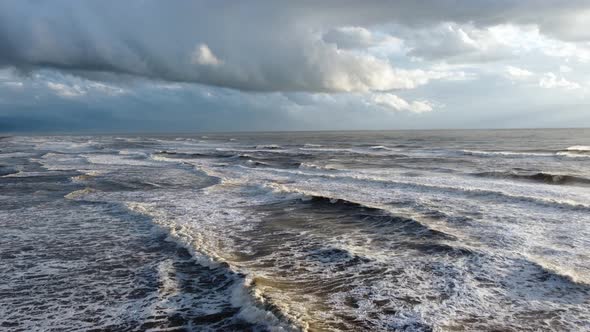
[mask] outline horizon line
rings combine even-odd
[[[213,134],[211,135],[234,134],[295,133],[350,132],[401,132],[424,131],[499,131],[522,130],[590,130],[590,127],[528,127],[498,128],[491,127],[489,128],[422,128],[400,129],[329,129],[307,130],[243,130],[229,131],[225,130],[215,131],[124,131],[30,131],[0,132],[0,139],[15,136],[56,136],[60,135],[69,136],[76,136],[93,135],[98,136],[121,135],[179,135],[183,136],[188,135],[192,135]]]

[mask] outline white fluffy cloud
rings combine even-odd
[[[507,66],[506,68],[506,72],[508,76],[510,79],[519,80],[525,80],[530,78],[535,75],[531,71],[521,68],[513,66]]]
[[[407,43],[410,48],[409,55],[430,60],[442,59],[452,62],[485,62],[494,61],[510,57],[513,51],[507,41],[503,40],[504,33],[500,33],[501,26],[495,26],[483,29],[477,28],[469,24],[465,25],[461,25],[454,23],[444,23],[434,27],[430,27],[425,29],[403,29],[399,32],[407,38]]]
[[[559,75],[553,72],[537,73],[519,67],[511,66],[507,66],[505,69],[505,73],[506,77],[514,82],[522,82],[531,85],[535,85],[541,88],[548,89],[579,90],[583,86],[579,83],[565,78],[564,74],[570,73],[572,70],[569,66],[562,65],[558,67],[560,71]]]
[[[213,53],[206,44],[201,44],[196,46],[191,58],[191,63],[195,64],[207,66],[217,66],[222,63]]]
[[[433,107],[431,103],[427,101],[417,101],[409,102],[403,99],[396,95],[389,93],[383,93],[379,94],[374,94],[369,97],[369,102],[377,105],[386,109],[394,111],[407,111],[415,113],[421,113],[433,111]]]
[[[558,76],[552,72],[548,72],[541,77],[539,81],[539,87],[551,89],[554,88],[560,88],[568,90],[572,90],[581,89],[581,85],[578,83],[570,81],[566,79],[562,76]]]

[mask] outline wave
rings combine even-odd
[[[330,171],[331,170],[338,170],[337,168],[326,165],[319,165],[312,163],[304,162],[300,164],[299,168],[302,169],[307,169],[326,170]]]
[[[331,148],[317,147],[311,148],[303,147],[298,149],[302,151],[319,152],[324,152],[328,153],[341,154],[345,156],[356,155],[366,157],[377,157],[381,158],[385,155],[384,152],[387,151],[393,151],[395,150],[382,146],[373,146],[375,147],[361,148]],[[406,155],[398,154],[394,154],[388,153],[387,156],[390,157],[406,157]]]
[[[272,331],[297,331],[298,321],[287,316],[278,308],[264,299],[257,293],[254,280],[240,272],[212,248],[198,244],[204,241],[203,236],[207,232],[201,233],[203,229],[198,229],[196,233],[184,223],[168,215],[166,209],[161,209],[150,203],[128,202],[124,206],[130,211],[147,216],[167,235],[167,239],[186,249],[198,264],[214,269],[222,268],[226,270],[226,274],[232,276],[233,281],[230,287],[230,303],[239,309],[238,315],[248,322],[261,325]]]
[[[125,149],[118,151],[119,156],[120,155],[128,156],[132,158],[134,157],[137,158],[145,158],[147,157],[147,153],[138,151],[135,151],[127,149]]]
[[[19,172],[19,171],[15,169],[10,167],[2,166],[0,164],[0,176],[4,176],[12,174],[15,174]]]
[[[64,198],[73,200],[77,200],[83,198],[83,197],[96,192],[98,191],[94,189],[89,187],[86,187],[86,188],[74,191],[69,193],[64,196]]]
[[[530,151],[494,151],[472,150],[460,150],[463,154],[472,156],[489,157],[499,156],[510,157],[553,157],[557,156],[574,157],[589,157],[588,153],[590,152],[590,146],[584,146],[580,145],[578,146],[571,146],[563,150],[559,151],[546,151],[542,152]]]
[[[100,154],[80,154],[79,156],[87,160],[88,163],[98,165],[121,166],[154,166],[154,162],[150,160],[141,158],[136,158],[130,157],[126,155]]]
[[[238,159],[243,164],[248,166],[261,167],[293,168],[297,168],[301,166],[301,162],[296,159],[297,156],[285,155],[280,155],[272,154],[272,155],[253,153],[245,153],[232,156],[233,159]],[[303,158],[307,157],[307,155],[302,155],[299,157]]]
[[[246,160],[259,158],[253,153],[257,153],[268,152],[266,151],[246,150],[248,151],[225,149],[221,150],[216,148],[215,151],[201,152],[182,152],[162,150],[153,154],[156,160],[173,159],[210,159],[217,158],[238,159],[242,159]]]
[[[366,186],[368,182],[407,188],[441,192],[447,194],[469,195],[475,197],[495,197],[504,200],[529,203],[541,206],[552,208],[579,210],[590,210],[590,205],[575,201],[565,199],[561,200],[518,194],[514,194],[498,190],[482,188],[473,188],[458,186],[422,183],[379,178],[352,174],[307,173],[300,170],[291,170],[271,168],[266,168],[265,171],[280,173],[290,173],[296,175],[333,179],[338,179],[342,181],[352,181],[359,182],[359,185]]]
[[[564,264],[559,263],[560,259],[556,261],[547,258],[539,255],[530,254],[526,253],[525,256],[526,260],[536,265],[540,269],[544,271],[546,275],[564,279],[564,281],[582,286],[590,286],[590,277],[585,273],[578,271],[570,266],[564,266]]]
[[[209,156],[205,154],[199,153],[187,153],[171,151],[163,150],[158,152],[154,153],[155,155],[164,156],[169,158],[188,159],[195,158],[212,157],[216,157],[214,156]]]
[[[272,144],[268,144],[264,145],[264,144],[262,145],[256,145],[255,148],[258,149],[271,149],[269,150],[277,149],[281,149],[281,147],[280,145]]]
[[[312,147],[314,148],[307,147],[303,147],[305,148],[300,148],[300,150],[309,151],[328,152],[340,152],[355,153],[355,151],[349,148],[330,148]]]
[[[4,153],[0,152],[0,158],[4,159],[5,158],[16,158],[27,157],[31,157],[36,155],[36,153],[30,152],[10,152]]]
[[[472,156],[491,157],[497,156],[514,157],[551,157],[555,156],[555,153],[528,152],[506,151],[492,151],[470,150],[460,150],[463,154]]]
[[[398,229],[406,233],[418,234],[422,237],[435,238],[441,240],[456,240],[456,236],[437,230],[433,229],[415,219],[401,216],[394,215],[388,210],[382,207],[375,206],[368,204],[340,198],[327,196],[301,190],[295,191],[303,195],[303,201],[313,205],[317,208],[324,209],[336,208],[340,211],[354,212],[358,217],[366,222],[372,222],[382,224],[394,224],[400,227]],[[287,192],[294,192],[291,189],[287,189]],[[279,189],[279,191],[284,191],[284,189]],[[277,190],[277,186],[273,189]]]
[[[484,198],[491,196],[506,200],[509,200],[529,203],[552,208],[562,208],[576,210],[586,210],[590,211],[590,205],[568,200],[563,200],[549,199],[540,197],[528,196],[516,194],[512,194],[498,190],[494,190],[477,188],[470,188],[455,186],[451,186],[427,184],[416,183],[410,182],[379,179],[370,179],[361,177],[357,180],[366,180],[379,182],[387,184],[406,186],[416,188],[420,188],[448,193],[466,194]]]
[[[312,191],[297,189],[292,189],[279,184],[271,184],[270,186],[275,191],[301,194],[303,201],[314,205],[314,209],[325,211],[335,207],[339,212],[357,216],[365,222],[395,225],[398,230],[407,235],[417,235],[422,239],[427,238],[435,241],[416,241],[402,242],[405,247],[417,250],[428,254],[435,253],[442,253],[456,257],[476,254],[476,249],[469,247],[464,247],[453,243],[458,237],[446,231],[435,229],[417,219],[403,216],[397,216],[393,214],[386,208],[364,202],[343,199],[337,196],[319,194]],[[538,278],[554,277],[570,285],[590,285],[589,279],[575,270],[539,257],[535,257],[525,254],[524,264],[530,264],[542,271]],[[437,212],[444,216],[443,212]],[[481,254],[478,250],[477,254]]]
[[[570,151],[575,151],[590,152],[590,146],[586,146],[578,145],[576,146],[571,146],[565,149],[565,150]]]
[[[370,146],[369,149],[374,150],[378,150],[391,151],[392,149],[385,146],[379,145],[377,146]]]
[[[271,166],[271,164],[265,162],[252,160],[253,159],[250,159],[246,160],[246,163],[250,165],[257,166]]]
[[[335,207],[343,212],[355,212],[362,220],[389,224],[404,225],[406,232],[410,233],[419,234],[426,237],[434,237],[441,240],[457,240],[456,236],[446,232],[432,228],[428,225],[414,218],[395,214],[388,208],[379,204],[375,204],[358,200],[354,200],[347,198],[343,198],[337,195],[327,195],[311,190],[307,190],[299,188],[291,188],[279,183],[270,183],[262,186],[267,188],[276,193],[285,194],[297,194],[302,201],[318,206],[322,204],[324,210],[330,207]],[[294,196],[286,196],[285,200],[292,200]]]
[[[234,148],[223,147],[219,148],[216,148],[213,150],[223,153],[239,154],[240,153],[249,153],[264,154],[262,153],[277,155],[308,155],[310,154],[305,154],[298,150],[291,150],[279,148],[280,149],[270,148],[259,148],[261,149],[253,148]],[[217,157],[214,155],[209,155],[212,157]],[[302,151],[306,149],[301,148]]]
[[[551,152],[509,151],[492,151],[470,150],[460,150],[460,152],[468,156],[489,157],[525,158],[555,157],[583,158],[587,158],[590,157],[590,151],[588,146],[573,146],[569,147],[562,151]]]
[[[557,152],[556,155],[564,157],[573,158],[590,158],[590,154],[587,154],[581,151],[563,152]]]
[[[400,144],[397,144],[392,147],[399,148],[410,148],[419,149],[424,147],[420,145]]]
[[[487,177],[507,179],[526,180],[549,184],[562,185],[578,184],[585,185],[590,185],[590,179],[571,175],[561,174],[554,174],[542,172],[524,174],[511,171],[506,172],[498,171],[485,172],[476,173],[473,175],[480,177]]]
[[[559,257],[553,260],[550,260],[545,257],[533,255],[526,255],[527,259],[536,264],[550,275],[552,275],[563,279],[563,281],[580,286],[586,289],[587,291],[590,290],[590,270],[586,267],[571,265],[567,265],[573,261],[566,260],[568,263],[563,264],[565,257]],[[585,260],[580,261],[585,263]]]

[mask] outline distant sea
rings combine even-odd
[[[44,136],[14,136],[0,138],[0,331],[183,331],[590,331],[590,129],[555,130],[417,131],[241,133],[196,135]]]

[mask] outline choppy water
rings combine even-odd
[[[9,137],[0,139],[0,331],[111,329],[116,330],[291,330],[332,331],[343,330],[440,331],[590,331],[590,130],[506,130],[498,131],[443,131],[222,134],[202,136]]]

